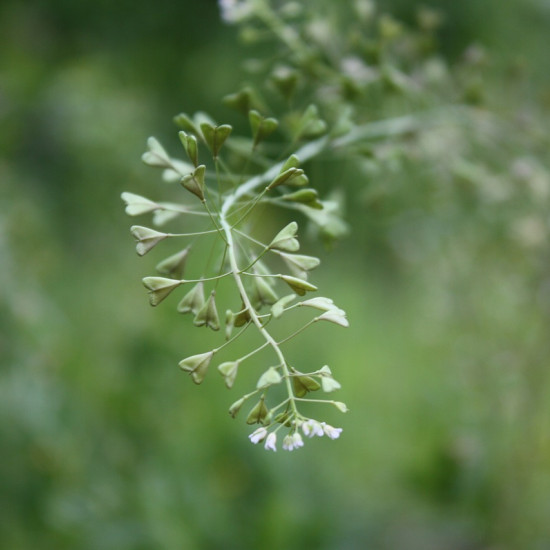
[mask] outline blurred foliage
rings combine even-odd
[[[548,241],[549,224],[548,119],[550,84],[546,70],[546,47],[550,10],[545,0],[425,2],[441,11],[444,24],[434,38],[441,56],[463,82],[469,79],[468,59],[484,62],[471,84],[493,130],[455,151],[452,136],[439,129],[398,148],[381,142],[358,163],[317,163],[309,174],[326,193],[336,179],[345,192],[352,235],[332,251],[316,278],[348,312],[352,327],[336,337],[323,326],[302,340],[304,361],[336,364],[352,412],[343,419],[343,438],[332,445],[316,440],[297,453],[269,455],[247,443],[243,426],[219,415],[232,399],[213,375],[198,392],[174,363],[201,343],[201,331],[187,332],[169,308],[150,311],[140,281],[146,267],[136,260],[119,196],[123,190],[146,191],[154,177],[138,161],[147,136],[153,132],[179,151],[173,128],[165,122],[178,111],[206,110],[222,119],[233,115],[219,100],[249,78],[240,68],[250,52],[219,19],[216,2],[20,2],[5,0],[0,6],[0,445],[0,547],[18,549],[282,549],[544,549],[550,547],[550,380],[548,371],[550,291]],[[379,8],[412,25],[417,13],[411,2],[387,0]],[[407,112],[408,98],[383,101],[379,108]]]

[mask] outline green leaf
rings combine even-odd
[[[168,234],[159,232],[149,228],[141,226],[131,226],[131,232],[135,240],[137,241],[136,248],[138,255],[143,256],[157,244],[169,236]]]
[[[190,374],[193,380],[196,384],[200,384],[204,379],[209,365],[214,354],[214,351],[203,353],[189,357],[179,362],[179,367]]]
[[[204,293],[204,285],[202,281],[200,281],[186,294],[180,302],[177,307],[178,312],[185,314],[191,312],[195,315],[200,311],[203,306],[205,302]]]
[[[287,275],[281,275],[281,277],[290,287],[297,294],[301,296],[305,295],[306,291],[316,291],[317,287],[306,281],[302,279],[295,277]]]
[[[142,196],[127,192],[123,192],[121,195],[122,200],[126,203],[125,213],[131,216],[135,216],[157,210],[160,206],[156,203]]]
[[[160,277],[146,277],[142,279],[143,284],[148,291],[150,304],[153,306],[157,306],[162,301],[176,288],[184,282],[182,280],[178,280]]]
[[[296,252],[299,248],[299,243],[295,236],[297,236],[298,224],[293,221],[286,226],[277,234],[268,247],[270,249],[292,252]]]
[[[228,362],[224,362],[218,366],[218,370],[223,377],[224,377],[224,381],[227,388],[231,389],[233,385],[236,378],[238,372],[239,362],[237,361],[232,361]]]
[[[191,247],[190,245],[184,249],[174,254],[157,264],[156,269],[160,275],[176,279],[182,279],[186,260]]]
[[[209,297],[204,304],[200,310],[198,311],[194,320],[194,325],[197,326],[205,326],[205,325],[215,331],[219,330],[220,327],[219,318],[215,302],[215,291],[212,291]]]

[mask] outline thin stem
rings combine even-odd
[[[301,402],[321,403],[325,403],[334,405],[336,401],[332,400],[312,399],[295,397],[295,400]]]
[[[279,341],[278,344],[281,345],[292,339],[302,332],[308,328],[314,323],[317,321],[317,318],[314,318],[293,333],[282,340]]]
[[[221,229],[218,225],[212,213],[209,208],[207,203],[206,200],[203,200],[203,204],[216,230],[227,245],[228,244],[226,239]]]
[[[225,342],[217,348],[213,349],[213,353],[217,353],[225,347],[232,343],[243,334],[250,325],[252,323],[248,322],[237,334]],[[237,361],[239,362],[242,360],[240,359]]]
[[[162,203],[157,203],[159,207],[154,210],[159,210],[171,212],[176,212],[180,213],[201,216],[209,216],[206,212],[201,211],[197,211],[190,209],[185,205],[173,203],[164,203],[160,202]]]
[[[232,271],[231,271],[220,275],[211,277],[207,277],[198,279],[183,279],[179,282],[184,283],[197,283],[201,282],[208,281],[218,280],[226,277],[232,274]]]
[[[265,342],[265,343],[246,355],[242,357],[237,360],[239,363],[242,362],[251,357],[269,345],[269,342]]]
[[[268,245],[267,245],[263,243],[243,232],[235,228],[232,229],[241,236],[260,246],[264,248],[268,248]]]
[[[244,273],[247,271],[257,263],[269,250],[269,248],[265,247],[263,251],[245,268],[244,268],[242,272],[243,274],[247,274],[248,273]]]
[[[266,192],[267,192],[267,188],[266,188],[257,196],[251,201],[250,200],[250,204],[248,208],[245,212],[236,222],[232,223],[232,226],[235,227],[237,226],[245,220],[255,207],[261,200]]]
[[[218,228],[213,230],[208,230],[199,232],[185,233],[178,234],[170,233],[166,235],[169,237],[187,237],[198,236],[215,233],[219,232]]]

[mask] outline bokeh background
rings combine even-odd
[[[123,190],[152,196],[159,177],[139,161],[147,137],[154,133],[174,155],[179,150],[172,115],[204,109],[223,121],[234,116],[219,100],[243,83],[242,62],[251,52],[237,40],[235,29],[221,23],[215,1],[97,2],[2,0],[0,14],[0,548],[10,549],[148,550],[241,549],[543,550],[550,548],[549,193],[547,137],[475,153],[457,171],[452,193],[438,194],[437,172],[392,153],[366,177],[334,167],[346,196],[351,235],[327,254],[315,243],[304,243],[304,250],[322,255],[325,261],[313,279],[348,313],[352,328],[315,327],[294,350],[306,365],[330,364],[344,388],[339,395],[352,412],[328,419],[345,430],[339,441],[314,440],[295,453],[270,453],[249,444],[245,422],[232,420],[225,411],[234,398],[214,372],[198,389],[176,366],[179,360],[211,340],[168,307],[149,308],[140,280],[154,265],[136,257],[120,195]],[[439,37],[441,55],[452,65],[473,42],[490,52],[484,84],[491,101],[502,113],[540,122],[547,117],[550,94],[547,59],[550,4],[545,0],[440,1],[425,2],[446,16]],[[413,20],[416,3],[396,0],[380,3],[381,8],[406,21]],[[333,187],[330,168],[312,166],[312,177],[324,191]]]

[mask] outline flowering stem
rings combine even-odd
[[[235,251],[235,245],[232,232],[231,227],[226,218],[227,212],[238,196],[242,186],[236,192],[228,197],[223,204],[220,213],[220,223],[225,234],[228,246],[228,255],[234,279],[244,304],[246,307],[252,321],[264,338],[267,344],[272,347],[282,366],[286,385],[289,398],[294,414],[298,414],[295,402],[295,398],[291,381],[289,376],[290,372],[284,356],[276,341],[266,329],[259,318],[257,313],[252,305],[249,297],[242,282],[241,271],[238,266]]]

